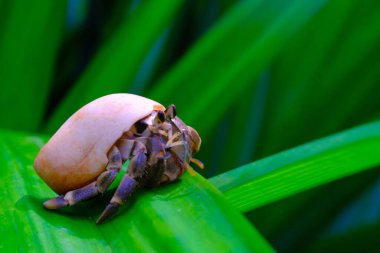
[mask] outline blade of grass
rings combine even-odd
[[[209,179],[217,188],[221,190],[235,207],[244,212],[264,205],[322,184],[368,169],[380,164],[380,122],[375,122],[346,131],[326,138],[321,139],[255,162],[217,176]]]
[[[350,2],[330,1],[325,10],[312,21],[311,26],[305,28],[301,36],[287,44],[285,56],[281,54],[273,69],[274,82],[269,85],[279,96],[270,96],[268,107],[277,107],[288,115],[279,115],[284,118],[295,113],[299,114],[285,125],[281,125],[279,121],[267,122],[263,128],[271,131],[270,142],[266,131],[261,134],[262,140],[259,145],[262,156],[329,134],[350,126],[369,121],[369,116],[378,110],[379,101],[376,95],[379,93],[378,78],[379,74],[378,65],[378,49],[375,45],[379,43],[372,39],[378,32],[377,26],[378,18],[374,18],[378,12],[375,1],[368,2],[364,5],[358,2]],[[302,251],[302,244],[308,245],[313,238],[333,217],[334,213],[351,201],[347,194],[351,185],[345,181],[332,185],[330,193],[319,189],[313,191],[315,196],[310,196],[310,191],[305,192],[296,198],[301,200],[295,202],[293,197],[284,199],[274,205],[268,205],[254,210],[253,222],[262,228],[273,226],[274,236],[262,231],[274,243],[279,239],[283,245],[287,245],[297,251]],[[303,101],[298,101],[298,107],[295,112],[284,103],[284,98],[291,102],[299,98]],[[364,186],[370,182],[356,174],[352,180]],[[338,70],[343,75],[337,79],[332,73]],[[334,77],[334,81],[330,81],[327,90],[324,82]],[[295,88],[300,88],[304,93],[300,96]],[[327,196],[331,201],[327,205],[323,200]],[[274,116],[273,111],[268,111],[267,116]],[[345,69],[344,65],[351,65],[350,70]],[[338,191],[341,187],[348,190],[344,192]],[[256,211],[264,214],[257,218]],[[284,223],[275,218],[276,213]],[[285,141],[283,135],[291,135]],[[335,66],[337,62],[341,62],[340,66]],[[305,206],[310,210],[305,213]],[[292,231],[293,239],[288,231]],[[342,204],[342,198],[347,200]],[[351,53],[357,56],[350,57]],[[362,37],[361,33],[367,34]]]
[[[7,128],[29,130],[36,130],[40,123],[44,113],[48,94],[49,94],[54,67],[58,49],[64,29],[64,23],[66,11],[66,1],[41,1],[37,2],[27,1],[6,1],[1,3],[0,16],[0,78],[1,82],[0,103],[2,110],[0,120],[0,127]]]
[[[188,2],[185,3],[181,13],[172,24],[169,29],[163,32],[156,41],[147,55],[130,87],[129,86],[128,92],[139,94],[145,94],[150,85],[156,82],[159,78],[161,73],[165,72],[174,61],[184,53],[182,52],[188,49],[189,44],[192,44],[195,39],[208,30],[212,23],[228,9],[231,4],[228,0],[227,2],[223,1],[207,2],[202,1]]]
[[[256,89],[249,93],[236,104],[228,115],[227,117],[231,120],[231,125],[224,137],[226,139],[226,143],[223,148],[223,153],[219,155],[220,164],[219,165],[218,174],[245,164],[251,162],[257,148],[258,135],[259,135],[262,125],[262,119],[266,103],[267,96],[269,73],[264,71],[259,80]]]
[[[233,103],[242,94],[255,84],[254,80],[267,65],[292,34],[305,24],[314,13],[318,11],[325,2],[324,0],[308,2],[302,1],[243,1],[238,3],[201,39],[195,45],[177,65],[162,79],[148,95],[153,98],[165,104],[170,103],[175,103],[185,121],[190,123],[199,122],[196,127],[203,136],[209,133]],[[213,108],[212,113],[208,113],[209,108]]]
[[[261,76],[256,87],[250,87],[250,91],[239,97],[240,99],[230,106],[229,110],[211,134],[207,135],[202,135],[202,142],[206,144],[202,146],[200,153],[196,155],[204,164],[207,169],[200,172],[208,178],[245,164],[252,161],[252,156],[255,152],[261,125],[267,93],[269,73],[265,71]]]
[[[134,79],[143,60],[153,44],[157,39],[168,27],[173,20],[184,1],[180,0],[172,1],[173,0],[155,1],[143,1],[114,34],[104,45],[98,53],[85,72],[60,104],[51,117],[46,128],[47,132],[53,132],[74,112],[80,107],[94,99],[106,94],[120,92],[126,92]]]
[[[68,31],[71,31],[79,29],[84,23],[89,10],[90,2],[86,1],[68,1],[67,10],[67,25]]]
[[[247,163],[251,161],[251,157],[254,152],[261,118],[263,110],[263,103],[265,99],[266,81],[266,75],[263,76],[256,87],[251,87],[251,90],[232,105],[226,115],[221,121],[211,135],[206,136],[202,136],[202,142],[206,144],[202,146],[200,153],[196,155],[204,164],[207,169],[200,171],[208,178],[219,174]]]
[[[282,252],[296,252],[294,251],[306,252],[310,245],[321,237],[321,235],[336,217],[338,215],[345,212],[345,209],[370,186],[376,181],[380,174],[380,169],[375,169],[367,170],[332,182],[292,196],[254,210],[247,215],[266,237],[270,239],[275,248]],[[358,213],[357,218],[359,219],[364,218]],[[376,199],[372,199],[374,205],[376,203]]]
[[[0,211],[0,248],[7,252],[35,252],[187,252],[274,252],[261,236],[238,211],[231,207],[220,192],[211,184],[199,175],[193,176],[186,174],[178,182],[169,185],[140,192],[130,204],[121,210],[118,215],[108,222],[98,226],[94,222],[112,196],[110,191],[104,196],[61,211],[48,211],[42,207],[43,201],[56,195],[38,177],[32,166],[34,158],[46,139],[8,131],[0,131],[0,177],[4,180],[0,180],[0,200],[2,204]]]
[[[129,15],[134,12],[139,4],[139,1],[127,0],[117,0],[112,2],[108,1],[104,2],[99,2],[100,5],[98,9],[104,9],[103,11],[101,23],[103,21],[104,23],[101,28],[101,37],[106,39],[110,37],[118,29],[125,19]]]
[[[165,46],[171,45],[168,43],[169,35],[169,30],[166,30],[161,34],[148,53],[146,57],[141,65],[140,70],[136,74],[135,78],[132,83],[128,89],[128,92],[135,94],[143,94],[147,88],[148,84],[152,83],[152,79],[157,72],[158,67],[164,51]]]
[[[366,110],[368,101],[377,100],[375,95],[370,96],[360,90],[369,90],[377,86],[378,80],[374,72],[379,72],[378,44],[380,40],[380,33],[377,28],[380,21],[380,13],[375,0],[366,5],[353,1],[342,3],[338,1],[331,1],[324,12],[313,21],[286,49],[274,71],[276,79],[271,85],[272,89],[271,93],[278,94],[272,97],[265,130],[262,135],[261,147],[263,156],[318,138],[342,129],[347,119],[354,118],[363,114],[362,109]],[[351,103],[361,111],[357,115],[353,114]],[[335,105],[341,109],[337,115],[329,110],[335,110]],[[301,60],[293,55],[303,55]],[[282,132],[281,129],[288,129]]]

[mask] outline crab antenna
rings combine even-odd
[[[190,161],[195,164],[201,169],[204,169],[204,165],[200,160],[193,158],[191,158]]]

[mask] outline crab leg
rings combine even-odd
[[[134,192],[139,185],[138,181],[134,178],[139,178],[143,177],[144,173],[144,168],[145,170],[147,160],[146,156],[142,150],[132,158],[128,167],[128,174],[124,175],[124,176],[109,204],[107,206],[96,222],[98,225],[118,211],[119,207],[125,204],[129,198]]]
[[[166,145],[166,147],[170,147],[174,142],[175,144],[175,139],[176,139],[181,136],[181,132],[175,132],[177,133],[173,134],[167,142]]]
[[[138,141],[130,139],[121,139],[117,142],[116,146],[117,145],[120,151],[121,156],[123,161],[130,159],[135,156],[139,153],[146,153],[147,151],[145,145],[140,141]],[[147,137],[143,137],[139,139],[144,139]]]
[[[97,220],[96,223],[99,224],[118,211],[119,207],[125,204],[130,196],[131,196],[137,187],[138,186],[138,182],[134,179],[128,175],[126,174],[119,185],[112,199],[103,212]]]
[[[44,202],[44,206],[49,209],[58,209],[66,206],[70,206],[74,205],[79,202],[86,200],[100,194],[104,193],[108,187],[112,184],[122,166],[122,159],[119,150],[116,146],[113,146],[109,152],[108,155],[109,162],[104,172],[100,174],[97,180],[81,188],[70,191],[65,194],[49,200]]]

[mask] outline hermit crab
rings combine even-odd
[[[189,163],[193,162],[203,169],[203,164],[192,156],[199,151],[201,140],[196,130],[184,123],[176,114],[176,107],[172,104],[166,108],[154,101],[140,96],[129,94],[112,94],[97,99],[81,108],[68,119],[41,149],[34,162],[34,168],[38,174],[59,196],[45,202],[44,206],[49,209],[56,209],[72,205],[104,193],[114,180],[122,167],[123,163],[130,159],[127,172],[123,177],[108,205],[98,219],[96,223],[100,223],[115,213],[124,204],[137,188],[143,187],[147,188],[158,186],[175,181],[187,169],[190,173],[194,173]]]

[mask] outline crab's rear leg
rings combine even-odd
[[[113,146],[108,154],[109,163],[108,163],[105,171],[98,176],[97,180],[81,188],[70,191],[65,194],[49,200],[44,203],[44,206],[49,209],[58,209],[67,206],[75,205],[77,203],[88,199],[100,194],[104,193],[107,189],[112,183],[116,177],[122,166],[122,158],[118,148],[115,146]]]

